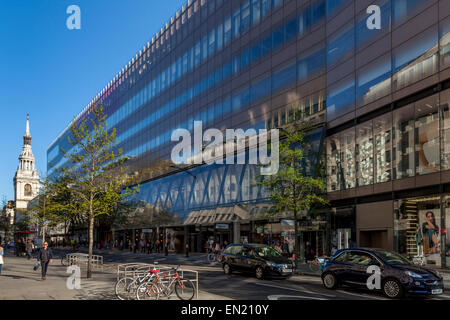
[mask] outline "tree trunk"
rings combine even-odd
[[[89,244],[87,272],[87,278],[91,278],[91,267],[93,251],[93,237],[94,221],[94,217],[91,211],[89,218]]]
[[[45,226],[43,223],[42,228],[42,246],[45,241]]]
[[[295,236],[294,234],[295,240],[294,244],[295,260],[295,264],[296,268],[298,268],[298,264],[299,258],[298,260],[299,254],[298,228],[297,215],[297,210],[294,210],[294,216]]]

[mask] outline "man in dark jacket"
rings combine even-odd
[[[37,257],[38,261],[38,262],[41,266],[42,272],[42,280],[45,280],[47,271],[48,264],[53,262],[53,255],[52,251],[49,247],[48,249],[48,244],[49,243],[45,242],[43,244],[43,248],[40,249]]]

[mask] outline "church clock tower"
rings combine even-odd
[[[27,115],[26,130],[24,138],[23,149],[19,157],[19,165],[16,173],[14,179],[15,201],[15,205],[16,209],[26,209],[28,202],[38,195],[39,189],[39,176],[35,166],[35,160],[31,146],[31,138],[29,126],[29,115]]]

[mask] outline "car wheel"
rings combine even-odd
[[[323,283],[324,287],[331,290],[336,288],[338,284],[338,281],[335,275],[331,273],[326,273],[322,278]]]
[[[231,275],[232,271],[230,265],[228,264],[224,264],[223,267],[224,273],[227,275]]]
[[[383,291],[384,293],[388,298],[395,299],[401,298],[403,295],[403,288],[399,281],[395,279],[388,279],[384,281],[383,286]]]
[[[258,279],[262,279],[264,275],[264,271],[262,267],[257,267],[255,271],[256,278]]]

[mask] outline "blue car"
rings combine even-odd
[[[337,251],[329,260],[324,267],[322,277],[323,285],[328,289],[334,289],[341,285],[364,288],[382,291],[388,298],[400,298],[407,294],[438,295],[443,293],[444,288],[442,276],[437,271],[417,266],[399,254],[382,249],[354,248],[352,249],[345,249]]]

